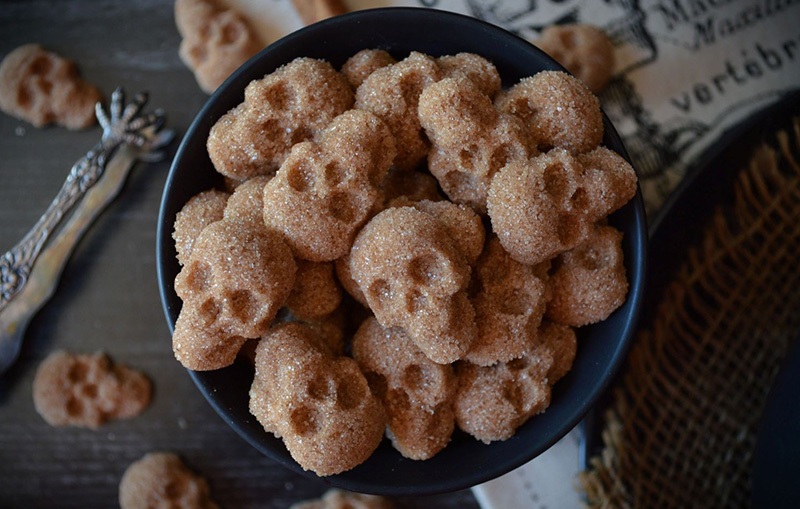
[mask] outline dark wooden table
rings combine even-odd
[[[224,507],[285,507],[298,500],[319,496],[328,488],[325,482],[296,475],[256,452],[223,423],[197,391],[184,369],[173,358],[168,330],[161,309],[156,280],[155,237],[158,206],[170,162],[135,166],[122,194],[90,229],[69,262],[57,293],[30,324],[18,363],[0,379],[0,507],[54,507],[107,508],[117,506],[118,483],[126,467],[149,451],[175,451],[210,480],[214,497]],[[206,98],[178,57],[179,36],[174,24],[171,0],[21,0],[0,3],[0,58],[21,44],[37,42],[77,61],[84,77],[99,86],[107,99],[117,84],[131,92],[149,90],[152,104],[168,111],[168,125],[182,135]],[[50,427],[35,413],[30,389],[37,365],[50,352],[61,349],[77,352],[107,351],[114,359],[145,371],[155,384],[152,405],[138,418],[110,423],[97,431]],[[71,165],[99,140],[99,126],[79,133],[56,127],[39,129],[0,113],[0,252],[6,252],[36,221],[60,187]],[[433,497],[397,499],[398,507],[478,507],[469,491]]]

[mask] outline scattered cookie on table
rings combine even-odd
[[[263,47],[255,33],[242,16],[233,10],[223,8],[213,0],[176,0],[174,9],[176,25],[182,37],[179,53],[182,60],[194,73],[197,81],[203,91],[210,94],[234,71]]]
[[[38,128],[53,123],[75,130],[89,127],[95,123],[95,104],[103,99],[97,88],[80,77],[76,66],[73,61],[46,50],[38,44],[28,44],[19,47],[7,54],[0,65],[0,110],[15,117],[29,122]]]
[[[293,504],[289,509],[393,509],[393,505],[388,499],[378,496],[343,491],[335,489],[332,489],[327,492],[319,499],[304,501]]]
[[[218,509],[218,505],[210,499],[210,489],[205,479],[189,470],[176,454],[159,452],[148,454],[129,466],[122,477],[119,488],[119,502],[121,509],[150,509],[159,508],[182,509]]]
[[[303,469],[312,471],[321,476],[334,475],[351,469],[366,460],[379,445],[386,425],[386,417],[380,401],[371,393],[368,384],[353,358],[335,355],[324,340],[310,327],[294,322],[277,325],[261,339],[256,349],[255,377],[250,392],[250,410],[266,430],[282,438],[291,455]]]
[[[75,354],[59,351],[48,356],[38,368],[33,384],[33,399],[37,411],[51,426],[69,426],[97,428],[110,419],[130,418],[139,414],[150,404],[152,384],[142,373],[126,366],[113,364],[108,356],[100,352],[93,354]]]
[[[289,509],[391,509],[395,506],[388,499],[374,495],[367,495],[334,489],[327,491],[321,498],[294,503]]]
[[[245,101],[221,117],[211,129],[207,142],[209,156],[216,170],[223,175],[241,181],[260,175],[274,174],[284,161],[295,144],[317,137],[334,118],[352,107],[353,93],[345,77],[325,61],[308,58],[298,58],[260,79],[253,81],[245,88]]]
[[[200,193],[191,198],[182,208],[176,216],[172,238],[175,242],[178,262],[183,266],[189,259],[195,240],[206,226],[223,218],[227,202],[230,194],[216,190],[209,190]]]
[[[569,25],[552,25],[545,28],[535,44],[551,56],[585,84],[594,93],[600,92],[610,80],[613,74],[615,64],[614,49],[608,36],[600,29],[594,26],[586,24],[573,24]]]
[[[302,20],[304,24],[308,25],[328,18],[346,13],[347,9],[342,0],[292,0],[292,4]]]

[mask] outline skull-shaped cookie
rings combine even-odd
[[[173,234],[178,261],[180,265],[184,265],[189,259],[195,240],[206,226],[223,218],[226,204],[230,194],[212,189],[193,196],[182,208],[176,216]]]
[[[506,439],[512,436],[517,428],[534,415],[544,412],[550,403],[552,385],[570,369],[576,352],[576,339],[573,330],[566,326],[544,322],[540,328],[535,345],[524,356],[505,363],[501,362],[489,367],[482,367],[466,362],[459,363],[456,368],[459,384],[455,404],[456,422],[461,429],[485,443]]]
[[[378,69],[395,64],[396,60],[386,51],[377,49],[366,49],[360,51],[348,59],[343,65],[341,70],[355,91],[366,79],[370,75]]]
[[[241,221],[254,223],[260,226],[264,226],[263,217],[263,190],[266,185],[274,176],[266,175],[252,178],[246,181],[237,186],[228,200],[224,210],[224,219],[231,221]]]
[[[547,317],[556,322],[578,327],[604,320],[624,302],[628,287],[621,246],[623,234],[611,226],[597,226],[586,242],[576,248],[561,255],[554,262],[554,269],[550,282],[552,293],[552,299],[547,306]]]
[[[318,499],[304,501],[293,504],[289,509],[393,509],[394,505],[387,499],[379,496],[343,491],[335,489],[330,489],[322,498]]]
[[[263,47],[258,38],[241,15],[232,10],[219,8],[214,2],[207,0],[175,0],[175,20],[182,37],[179,54],[184,63],[193,71],[200,87],[207,93],[211,94],[234,71]]]
[[[103,99],[97,88],[80,78],[75,62],[48,51],[36,44],[28,44],[15,49],[5,57],[0,65],[0,110],[18,118],[25,120],[39,128],[54,122],[70,129],[80,129],[88,127],[95,122],[95,104]]]
[[[426,357],[400,328],[387,329],[382,327],[375,318],[371,317],[364,321],[353,338],[353,355],[364,373],[372,390],[382,401],[389,420],[387,432],[394,446],[403,456],[417,460],[427,459],[435,455],[447,445],[454,428],[454,416],[452,408],[457,383],[452,367],[435,363]]]
[[[602,30],[594,26],[586,24],[574,24],[570,25],[550,25],[543,30],[540,38],[534,43],[560,63],[585,84],[594,94],[603,89],[610,79],[614,70],[615,60],[613,47],[609,38]]]
[[[296,266],[290,250],[278,233],[249,223],[222,220],[211,224],[202,231],[194,245],[191,257],[176,278],[175,287],[177,294],[185,303],[181,313],[190,312],[196,313],[208,327],[213,327],[231,336],[250,338],[259,337],[267,331],[278,310],[286,300],[293,286]]]
[[[112,418],[130,418],[142,412],[149,404],[152,387],[150,381],[141,373],[122,365],[114,365],[105,354],[77,355],[60,351],[52,354],[39,366],[33,385],[33,397],[37,412],[52,426],[73,426],[97,428]]]
[[[420,95],[424,88],[442,78],[442,72],[432,57],[413,51],[407,58],[393,65],[381,68],[372,73],[357,89],[355,106],[359,109],[371,112],[386,122],[397,142],[397,153],[392,166],[402,170],[411,170],[420,164],[428,154],[429,145],[420,125],[417,112]]]
[[[256,350],[256,373],[250,392],[250,410],[266,430],[282,438],[293,458],[306,470],[310,470],[321,476],[333,475],[350,469],[363,462],[377,447],[382,439],[386,423],[386,417],[380,402],[372,393],[356,362],[350,358],[333,355],[325,342],[311,328],[295,322],[279,324],[261,339]]]
[[[509,89],[500,93],[494,103],[499,111],[516,116],[521,120],[528,138],[528,145],[544,152],[553,148],[563,148],[574,154],[587,152],[597,147],[603,136],[603,119],[598,100],[580,80],[560,71],[542,71],[533,76],[525,78]]]
[[[433,145],[429,158],[429,169],[436,178],[449,198],[455,202],[467,204],[480,213],[486,213],[486,197],[492,178],[500,169],[511,161],[527,159],[529,155],[520,121],[512,116],[498,113],[489,98],[469,78],[448,78],[426,88],[420,97],[419,106],[419,119]]]
[[[353,93],[346,79],[326,62],[309,58],[298,58],[261,79],[253,81],[245,88],[245,101],[221,117],[211,129],[207,143],[209,157],[218,172],[236,180],[246,180],[255,176],[274,173],[285,160],[293,145],[319,135],[336,116],[348,110],[353,105]]]
[[[237,355],[247,340],[247,338],[227,332],[222,326],[214,321],[215,315],[208,313],[207,309],[202,307],[196,308],[185,303],[176,321],[172,339],[174,356],[185,368],[197,371],[206,371],[220,369],[230,365],[235,361]]]
[[[176,454],[160,452],[148,454],[128,467],[120,481],[119,494],[120,509],[166,508],[175,509],[218,509],[218,505],[210,499],[210,490],[206,480],[189,470]]]
[[[506,362],[522,356],[535,344],[548,297],[547,286],[547,271],[550,265],[549,260],[535,266],[524,265],[516,261],[504,250],[497,237],[493,236],[488,241],[476,267],[473,279],[471,300],[475,309],[478,328],[478,336],[465,359],[474,364],[489,366],[499,361]]]
[[[379,187],[387,172],[394,153],[394,141],[387,127],[380,119],[368,112],[353,110],[338,116],[321,136],[319,142],[306,142],[295,145],[277,174],[264,188],[264,223],[281,232],[297,257],[314,262],[332,261],[343,256],[349,251],[357,231],[381,202],[382,196]]]
[[[465,356],[477,334],[473,309],[466,292],[470,276],[469,264],[441,223],[430,215],[410,207],[399,207],[385,210],[373,218],[360,232],[351,251],[351,270],[371,309],[383,327],[402,327],[421,350],[433,361],[441,364],[450,363]]]
[[[554,149],[525,163],[517,162],[508,165],[496,175],[491,184],[487,203],[492,225],[503,247],[519,262],[531,265],[540,263],[579,245],[587,240],[596,222],[607,215],[620,201],[613,189],[615,181],[604,177],[602,172],[586,172],[585,167],[564,149]]]
[[[480,217],[471,209],[464,205],[458,205],[448,201],[436,201],[422,200],[413,204],[413,207],[437,219],[444,228],[469,265],[473,266],[482,252],[485,239],[485,230]]]
[[[437,58],[436,61],[443,73],[443,78],[457,78],[461,77],[466,78],[473,82],[483,94],[493,98],[501,90],[501,79],[499,73],[494,65],[488,60],[474,53],[459,53],[455,55],[449,55]]]
[[[342,299],[342,293],[334,275],[334,264],[330,262],[311,262],[298,259],[294,288],[286,302],[286,306],[297,319],[304,320],[317,320],[325,317],[337,309]]]

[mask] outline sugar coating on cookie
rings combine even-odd
[[[470,276],[470,266],[442,223],[430,215],[410,207],[389,208],[375,216],[360,232],[353,246],[350,265],[353,277],[366,297],[369,306],[383,327],[402,327],[421,350],[433,361],[439,363],[450,363],[464,356],[469,349],[477,333],[473,309],[466,292]]]
[[[387,433],[395,448],[405,457],[417,460],[429,459],[443,449],[449,442],[454,426],[453,404],[457,383],[452,367],[435,363],[422,353],[405,332],[398,328],[387,329],[381,326],[375,318],[371,317],[364,321],[353,338],[353,354],[368,381],[373,392],[381,399],[389,419]]]
[[[330,262],[313,262],[300,259],[296,260],[297,268],[294,287],[286,302],[286,306],[294,316],[301,320],[314,320],[322,318],[336,310],[342,299],[342,293],[334,274],[334,264]]]
[[[355,91],[374,71],[395,64],[396,60],[386,51],[378,49],[366,49],[360,51],[348,59],[342,67],[341,71]]]
[[[510,438],[518,428],[534,415],[544,412],[550,403],[552,385],[571,368],[576,349],[576,339],[573,330],[566,326],[544,322],[539,331],[536,345],[524,356],[505,363],[501,362],[489,367],[478,366],[468,362],[460,362],[456,368],[459,384],[455,404],[456,422],[463,431],[486,443]]]
[[[469,265],[474,265],[483,250],[485,238],[485,230],[480,217],[470,208],[464,205],[460,205],[447,201],[436,201],[422,200],[413,204],[414,208],[423,212],[438,220],[443,226],[454,243]]]
[[[231,9],[223,9],[214,2],[206,0],[176,0],[174,9],[176,24],[182,37],[179,52],[181,60],[192,70],[199,85],[204,92],[211,94],[238,68],[259,51],[263,46],[253,30],[240,14]]]
[[[465,359],[473,364],[487,366],[521,357],[535,344],[549,294],[547,286],[549,261],[533,266],[525,265],[514,260],[505,250],[496,237],[492,236],[487,242],[475,269],[473,276],[471,301],[475,309],[478,335]]]
[[[490,188],[487,204],[493,228],[503,246],[517,261],[533,265],[549,259],[563,252],[574,248],[587,240],[595,223],[620,207],[632,197],[636,190],[636,174],[625,160],[603,147],[576,158],[563,149],[554,149],[524,163],[515,162],[508,165],[496,175]]]
[[[588,153],[582,154],[577,157],[578,162],[582,165],[586,192],[590,196],[589,201],[598,204],[602,204],[603,216],[612,213],[620,208],[632,199],[636,193],[638,180],[635,170],[625,159],[615,152],[605,147],[601,146]]]
[[[266,430],[282,438],[292,457],[306,470],[310,470],[321,476],[333,475],[350,469],[366,460],[381,442],[386,424],[386,417],[379,399],[371,393],[366,380],[353,359],[332,354],[313,330],[299,323],[286,323],[275,326],[259,343],[256,353],[256,374],[250,393],[250,410]]]
[[[264,187],[264,223],[281,232],[297,257],[316,262],[331,261],[343,256],[349,251],[357,231],[367,220],[383,198],[379,187],[385,176],[394,153],[394,140],[387,126],[376,116],[365,111],[353,110],[338,116],[320,137],[320,142],[305,142],[295,145],[276,176]]]
[[[219,507],[210,497],[210,490],[206,480],[188,469],[176,454],[163,452],[149,453],[129,466],[121,479],[119,489],[119,502],[121,509],[149,509],[159,507],[168,507],[174,509],[215,509]]]
[[[499,111],[518,117],[522,122],[528,137],[528,145],[544,152],[554,147],[565,149],[574,154],[587,152],[597,147],[603,138],[603,119],[598,100],[580,80],[560,71],[542,71],[533,76],[525,78],[509,89],[500,93],[494,103]]]
[[[577,338],[574,330],[569,326],[544,319],[538,331],[537,344],[529,351],[529,356],[538,357],[546,357],[552,354],[553,361],[547,373],[548,382],[551,387],[571,370],[577,351]]]
[[[299,502],[292,505],[289,509],[392,509],[394,506],[388,499],[378,496],[343,491],[335,489],[331,489],[324,494],[320,499],[316,499]]]
[[[290,250],[278,233],[252,224],[222,220],[210,225],[203,230],[195,243],[191,257],[176,278],[175,289],[184,304],[183,309],[195,311],[211,327],[217,328],[232,336],[251,338],[258,337],[266,332],[280,307],[284,304],[294,285],[296,266]]]
[[[114,364],[107,355],[100,352],[93,354],[74,354],[58,351],[49,355],[38,368],[33,384],[33,397],[36,410],[50,426],[69,426],[97,428],[110,419],[130,418],[139,414],[149,405],[153,385],[142,373],[124,365]]]
[[[232,365],[247,339],[245,337],[228,332],[225,328],[215,322],[216,318],[215,310],[209,310],[210,306],[200,307],[185,304],[181,310],[175,324],[172,339],[174,357],[186,368],[196,371],[206,371],[219,369]]]
[[[504,248],[519,262],[531,265],[540,263],[577,246],[587,239],[595,221],[603,217],[601,208],[591,200],[594,194],[590,195],[585,186],[584,170],[578,160],[562,149],[554,149],[525,163],[513,163],[508,165],[495,176],[490,189],[487,204],[493,228]]]
[[[97,88],[81,78],[74,62],[47,50],[37,44],[28,44],[19,47],[7,54],[0,64],[0,110],[10,115],[39,127],[54,123],[74,130],[86,128],[95,123],[95,104],[103,99]]]
[[[585,243],[559,256],[555,261],[555,269],[550,280],[552,298],[547,307],[547,317],[551,320],[576,327],[584,326],[604,320],[625,301],[628,286],[621,245],[623,234],[611,226],[598,226]]]
[[[349,253],[335,261],[335,271],[337,279],[342,287],[348,294],[360,304],[365,307],[369,307],[366,297],[360,288],[357,281],[353,278],[351,264],[351,258]]]
[[[542,30],[540,38],[534,43],[565,67],[580,80],[594,93],[601,91],[611,79],[615,64],[614,49],[608,36],[600,29],[594,26],[586,24],[573,24],[569,25],[551,25]]]
[[[260,225],[264,225],[263,218],[264,211],[263,198],[263,191],[266,184],[274,177],[270,175],[265,175],[252,178],[238,185],[228,199],[224,212],[224,219],[231,221],[245,221]]]
[[[500,113],[495,109],[489,96],[484,93],[469,79],[461,77],[444,79],[426,88],[420,97],[419,108],[419,119],[433,145],[428,160],[429,170],[437,179],[445,192],[452,201],[467,204],[480,213],[486,213],[486,198],[491,181],[495,174],[509,162],[528,159],[530,152],[527,146],[521,122],[512,116]]]
[[[414,170],[400,170],[391,168],[387,174],[381,186],[384,193],[384,208],[396,206],[407,206],[422,200],[439,201],[443,199],[440,193],[437,180],[428,173]]]
[[[221,117],[211,129],[207,143],[209,157],[219,173],[237,180],[246,180],[255,176],[274,173],[287,157],[293,145],[319,135],[335,117],[351,108],[353,103],[353,93],[345,77],[325,61],[308,58],[299,58],[260,79],[253,81],[245,88],[245,101]]]
[[[477,54],[471,53],[459,53],[455,55],[449,55],[437,58],[436,62],[442,70],[445,78],[464,77],[473,82],[482,93],[492,98],[501,90],[501,79],[499,73],[493,63]]]
[[[370,111],[387,123],[396,141],[397,152],[393,165],[402,170],[411,170],[418,166],[428,154],[429,144],[421,128],[417,112],[420,94],[428,86],[442,78],[442,72],[434,59],[421,53],[412,52],[407,58],[393,65],[376,70],[359,86],[356,92],[355,108]]]
[[[174,241],[179,264],[184,265],[189,259],[195,240],[206,226],[223,218],[225,208],[230,194],[212,189],[193,196],[182,208],[176,216],[172,237]]]

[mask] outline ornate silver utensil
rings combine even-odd
[[[124,93],[119,87],[112,95],[108,115],[99,102],[96,106],[96,115],[103,129],[102,139],[87,154],[75,163],[61,189],[42,217],[20,242],[0,258],[0,374],[6,371],[18,356],[26,328],[31,318],[53,294],[65,264],[78,241],[97,216],[119,193],[127,175],[136,161],[154,162],[163,158],[162,149],[173,139],[174,131],[162,129],[165,114],[160,109],[144,115],[142,109],[147,101],[146,93],[137,94],[131,103],[124,107]],[[48,241],[67,214],[77,202],[76,209],[52,240]]]

